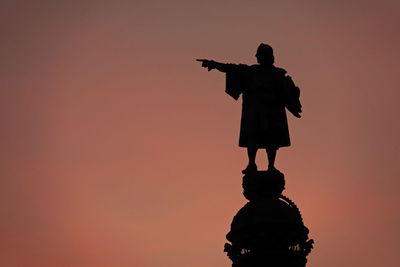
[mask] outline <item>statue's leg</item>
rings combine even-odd
[[[246,168],[246,169],[243,170],[242,173],[245,174],[251,173],[257,171],[257,167],[255,161],[258,148],[254,147],[248,147],[247,150],[248,158],[249,162]]]
[[[274,163],[275,165],[275,160],[276,156],[277,148],[266,148],[266,151],[268,159],[268,169],[271,170],[275,169]]]
[[[251,165],[255,165],[256,153],[257,155],[258,148],[254,147],[249,147],[248,146],[247,151],[249,162],[248,164]]]

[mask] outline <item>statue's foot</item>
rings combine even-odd
[[[275,173],[276,172],[280,173],[280,171],[276,168],[274,167],[276,166],[268,166],[268,167],[267,171],[271,173]]]
[[[257,165],[253,163],[254,164],[251,164],[247,165],[246,169],[242,170],[243,175],[244,174],[248,174],[252,173],[257,172]]]
[[[275,171],[278,170],[274,167],[276,166],[271,165],[273,166],[269,165],[268,167],[268,171]]]

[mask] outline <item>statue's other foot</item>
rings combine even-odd
[[[253,163],[254,164],[248,164],[246,168],[247,169],[242,170],[243,175],[244,174],[248,174],[252,173],[257,172],[257,165]]]
[[[268,168],[269,171],[273,171],[277,170],[274,165],[269,165]]]
[[[268,167],[267,171],[271,173],[275,173],[276,172],[280,173],[280,171],[274,166],[268,166]]]

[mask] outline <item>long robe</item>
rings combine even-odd
[[[288,78],[291,80],[289,76],[285,76],[286,71],[272,65],[268,66],[254,65],[250,66],[229,64],[228,70],[226,72],[226,92],[236,100],[237,100],[242,93],[242,113],[240,130],[239,145],[241,147],[273,148],[275,149],[291,145],[285,108],[286,107],[290,110],[294,109],[301,110],[301,106],[298,100],[299,94],[298,90],[297,101],[293,106],[293,100],[296,101],[296,95],[288,89]]]

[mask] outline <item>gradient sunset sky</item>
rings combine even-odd
[[[0,265],[7,267],[229,267],[231,263],[222,250],[233,215],[247,202],[241,194],[241,170],[246,164],[246,151],[238,146],[241,101],[236,102],[224,93],[225,76],[217,71],[207,72],[195,58],[207,58],[224,62],[254,64],[256,48],[262,42],[270,44],[275,50],[276,65],[287,70],[302,91],[303,116],[300,120],[288,115],[292,146],[278,151],[277,166],[286,176],[286,195],[297,202],[316,248],[310,253],[308,267],[398,267],[400,247],[400,125],[398,108],[400,99],[400,44],[399,1],[253,0],[151,1],[74,1],[4,1],[0,4],[0,62]],[[258,159],[259,167],[265,168],[266,158],[263,152]]]

